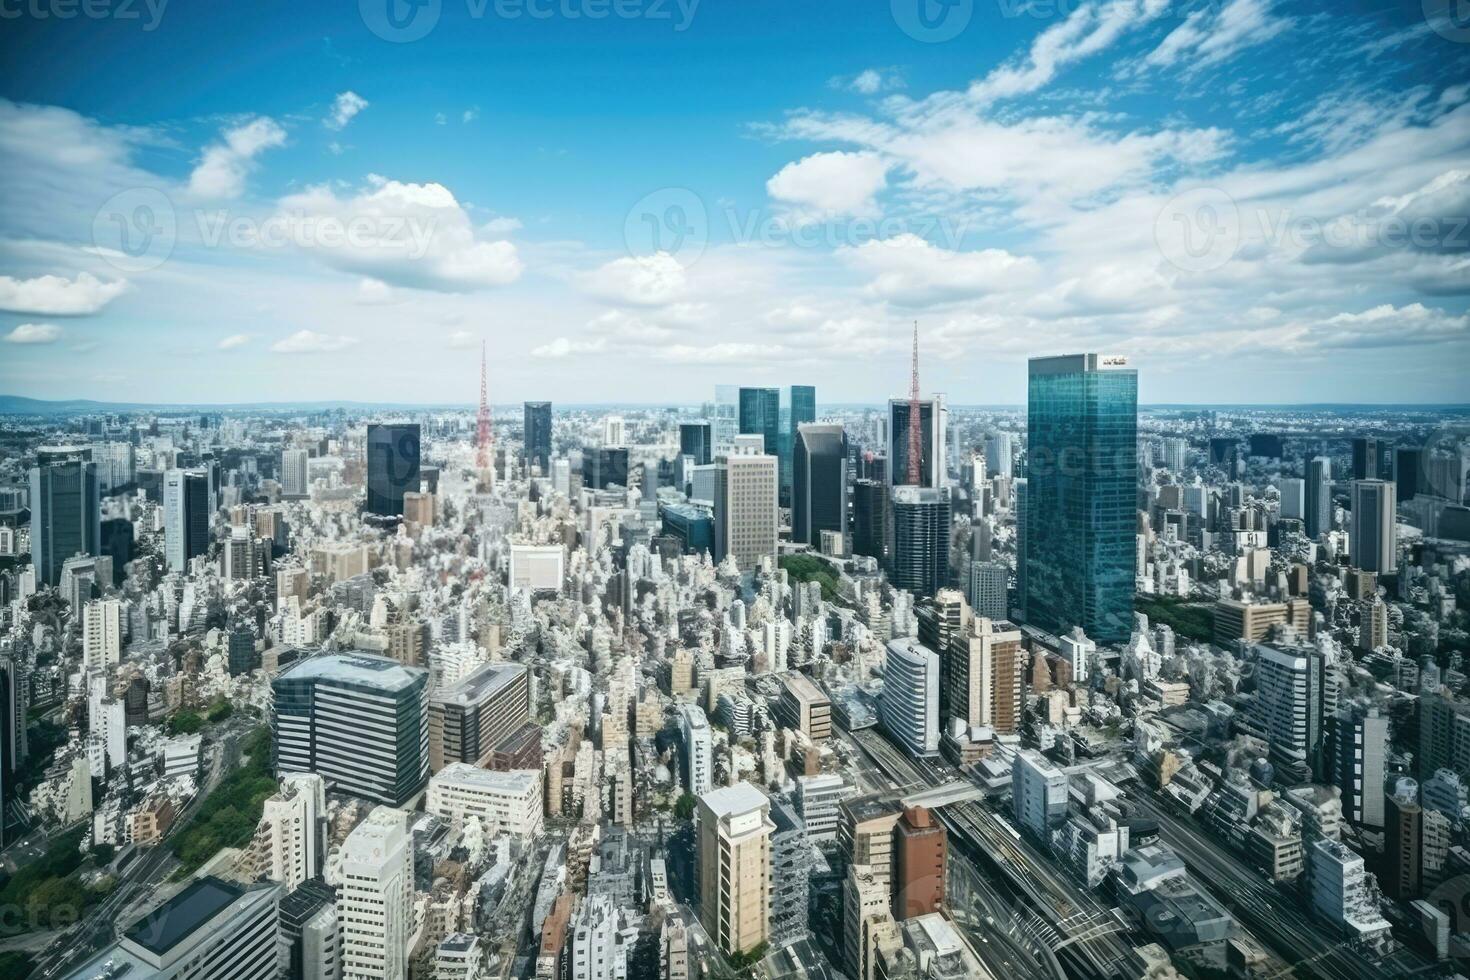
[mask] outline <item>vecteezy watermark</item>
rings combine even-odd
[[[964,31],[971,21],[974,11],[974,0],[890,0],[891,15],[898,27],[915,40],[925,43],[940,43],[951,40]]]
[[[1470,0],[1421,0],[1423,13],[1429,26],[1444,39],[1459,43],[1470,43]]]
[[[1372,206],[1329,218],[1294,214],[1288,209],[1265,207],[1243,208],[1222,189],[1204,186],[1180,193],[1168,201],[1155,218],[1154,237],[1161,254],[1172,265],[1187,272],[1207,272],[1222,268],[1248,244],[1303,257],[1307,261],[1327,258],[1333,253],[1368,253],[1402,250],[1436,253],[1456,253],[1470,250],[1470,215],[1441,215],[1389,213]]]
[[[856,248],[870,242],[881,242],[912,235],[940,248],[956,252],[963,243],[970,219],[955,221],[947,217],[883,218],[850,217],[809,219],[795,215],[725,206],[712,215],[701,196],[686,187],[664,188],[644,196],[630,208],[624,223],[624,241],[630,255],[640,256],[666,252],[687,268],[700,259],[717,231],[721,240],[739,246],[792,247],[806,249]]]
[[[608,19],[662,21],[670,23],[675,32],[684,32],[691,26],[701,0],[450,0],[463,4],[468,18],[475,21],[490,19],[508,21],[530,20],[599,21]],[[407,43],[422,39],[438,25],[446,0],[358,0],[360,16],[369,30],[384,40],[396,43]]]
[[[1154,234],[1156,244],[1167,261],[1186,272],[1206,272],[1222,267],[1233,258],[1240,244],[1240,216],[1238,207],[1229,195],[1219,189],[1206,187],[1194,189],[1177,195],[1167,202],[1155,221]]]
[[[1401,449],[1393,452],[1392,470],[1397,478],[1401,466],[1416,466],[1417,470],[1398,483],[1412,487],[1415,496],[1426,495],[1454,504],[1463,504],[1470,489],[1470,423],[1455,421],[1439,425],[1430,430],[1416,454],[1407,454]]]
[[[114,195],[97,212],[92,223],[95,252],[121,272],[140,273],[159,267],[169,259],[184,232],[193,232],[187,241],[206,248],[271,249],[290,247],[306,249],[344,249],[416,260],[427,256],[437,231],[437,221],[417,215],[365,214],[316,214],[301,210],[277,212],[269,215],[233,214],[225,209],[188,209],[180,213],[168,196],[156,188],[133,188]]]
[[[79,18],[95,20],[140,21],[142,31],[151,32],[159,26],[169,0],[0,0],[0,20],[34,19],[39,20],[70,20]]]

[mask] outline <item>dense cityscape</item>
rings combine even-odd
[[[1470,948],[1470,0],[1329,4],[1266,0],[0,0],[0,980],[1468,980]]]
[[[717,387],[703,406],[603,411],[529,402],[517,411],[97,412],[5,418],[0,493],[7,953],[42,977],[203,976],[521,978],[885,978],[1427,975],[1465,955],[1470,864],[1470,714],[1464,658],[1470,650],[1470,520],[1465,413],[1420,409],[1141,409],[1127,356],[1089,354],[1031,359],[1027,410],[960,407],[922,390],[916,327],[912,392],[881,407],[826,407],[814,386]]]

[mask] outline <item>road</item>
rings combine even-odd
[[[54,946],[37,960],[33,978],[39,980],[64,975],[79,966],[116,938],[119,921],[130,903],[136,899],[146,901],[154,898],[158,889],[177,864],[171,849],[161,842],[145,850],[120,872],[116,889],[75,925],[62,934]],[[241,758],[241,739],[260,722],[251,719],[222,726],[218,731],[218,739],[209,743],[205,775],[199,791],[181,810],[173,825],[175,830],[185,825],[227,772],[238,766]]]
[[[1373,959],[1326,928],[1306,908],[1299,896],[1282,894],[1267,879],[1187,819],[1149,795],[1140,794],[1129,798],[1138,810],[1159,822],[1161,839],[1176,851],[1196,878],[1207,883],[1237,919],[1270,946],[1279,952],[1301,976],[1314,976],[1332,980],[1354,980],[1370,976],[1404,976],[1430,968],[1430,964],[1408,949],[1401,949],[1385,960]]]
[[[1107,979],[1136,977],[1140,965],[1129,944],[1120,937],[1123,925],[1087,891],[1055,871],[1050,859],[1025,841],[1017,839],[1012,830],[995,815],[974,802],[943,806],[936,810],[955,843],[977,861],[998,869],[1032,908],[1027,923],[1037,941],[1067,965],[1069,975]],[[903,790],[935,786],[961,778],[954,770],[929,760],[910,758],[891,744],[876,728],[848,734]]]

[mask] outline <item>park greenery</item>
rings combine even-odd
[[[1168,625],[1179,638],[1199,642],[1212,642],[1214,620],[1213,609],[1207,605],[1190,603],[1182,598],[1139,594],[1135,598],[1135,610],[1148,616],[1151,625]]]
[[[270,731],[263,725],[247,736],[242,749],[246,755],[241,764],[226,774],[195,815],[173,836],[171,846],[181,863],[177,878],[187,876],[213,857],[223,848],[238,847],[249,841],[261,816],[264,801],[276,792],[277,784],[270,770]]]
[[[39,929],[63,928],[78,921],[86,909],[107,896],[115,886],[115,880],[104,876],[89,884],[82,883],[81,874],[88,855],[79,848],[87,827],[78,827],[52,839],[42,857],[22,867],[0,885],[0,908],[17,911],[6,916],[0,928],[7,935]],[[0,976],[12,976],[9,972],[0,970]]]
[[[803,583],[813,581],[820,583],[824,601],[835,601],[840,593],[838,575],[827,562],[813,555],[797,554],[781,556],[778,560],[779,567],[786,570],[791,581]]]

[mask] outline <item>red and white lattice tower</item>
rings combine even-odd
[[[482,356],[480,386],[480,396],[477,420],[477,468],[482,471],[489,470],[491,465],[493,434],[492,429],[492,418],[487,395],[487,382],[485,352],[485,344],[482,339]]]
[[[918,367],[918,343],[917,320],[914,325],[908,421],[907,472],[906,484],[916,486],[922,485],[921,469],[922,443],[921,409]]]

